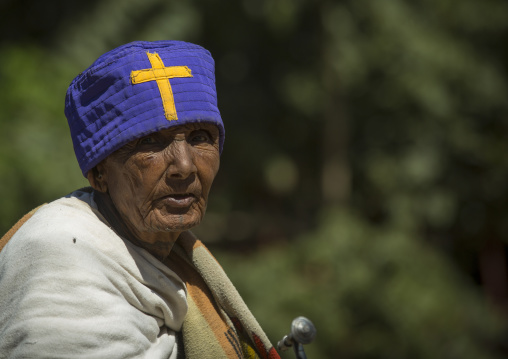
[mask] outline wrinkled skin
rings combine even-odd
[[[108,195],[119,214],[124,225],[133,236],[128,236],[138,245],[142,246],[158,258],[163,259],[167,256],[180,233],[199,224],[205,213],[210,188],[219,168],[220,159],[219,150],[219,132],[217,126],[210,124],[202,123],[182,125],[163,130],[130,142],[109,156],[88,174],[88,178],[93,188]]]

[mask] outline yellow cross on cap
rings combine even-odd
[[[147,55],[151,64],[152,68],[134,71],[131,72],[131,80],[132,84],[137,84],[150,81],[156,81],[161,95],[165,116],[169,121],[178,119],[171,85],[169,79],[177,77],[192,77],[191,70],[186,66],[180,66],[166,67],[160,57],[157,53],[151,53],[147,52]]]

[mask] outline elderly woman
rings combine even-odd
[[[214,62],[208,51],[196,45],[175,41],[132,42],[104,54],[72,82],[67,92],[65,109],[78,162],[91,187],[76,191],[51,203],[39,207],[21,219],[0,241],[0,357],[103,358],[278,358],[277,353],[217,262],[204,246],[189,230],[200,222],[204,215],[211,186],[219,167],[225,132],[216,101]]]

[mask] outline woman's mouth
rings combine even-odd
[[[194,201],[195,203],[196,198],[193,194],[187,193],[183,194],[174,194],[168,195],[164,197],[161,199],[163,203],[167,205],[172,207],[183,208],[189,207]]]

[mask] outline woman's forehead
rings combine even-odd
[[[174,126],[151,133],[154,134],[158,133],[164,135],[168,135],[199,130],[204,130],[208,131],[212,134],[219,134],[219,129],[216,124],[206,122],[188,123],[180,125]]]
[[[136,148],[137,144],[141,139],[149,137],[154,137],[164,141],[171,140],[175,136],[182,134],[186,136],[191,134],[192,132],[202,130],[207,131],[211,137],[212,141],[216,143],[218,142],[220,130],[215,124],[204,122],[202,123],[190,123],[179,125],[153,132],[135,139],[124,145],[119,149],[114,152],[107,157],[116,158],[119,156],[130,156],[132,151]]]

